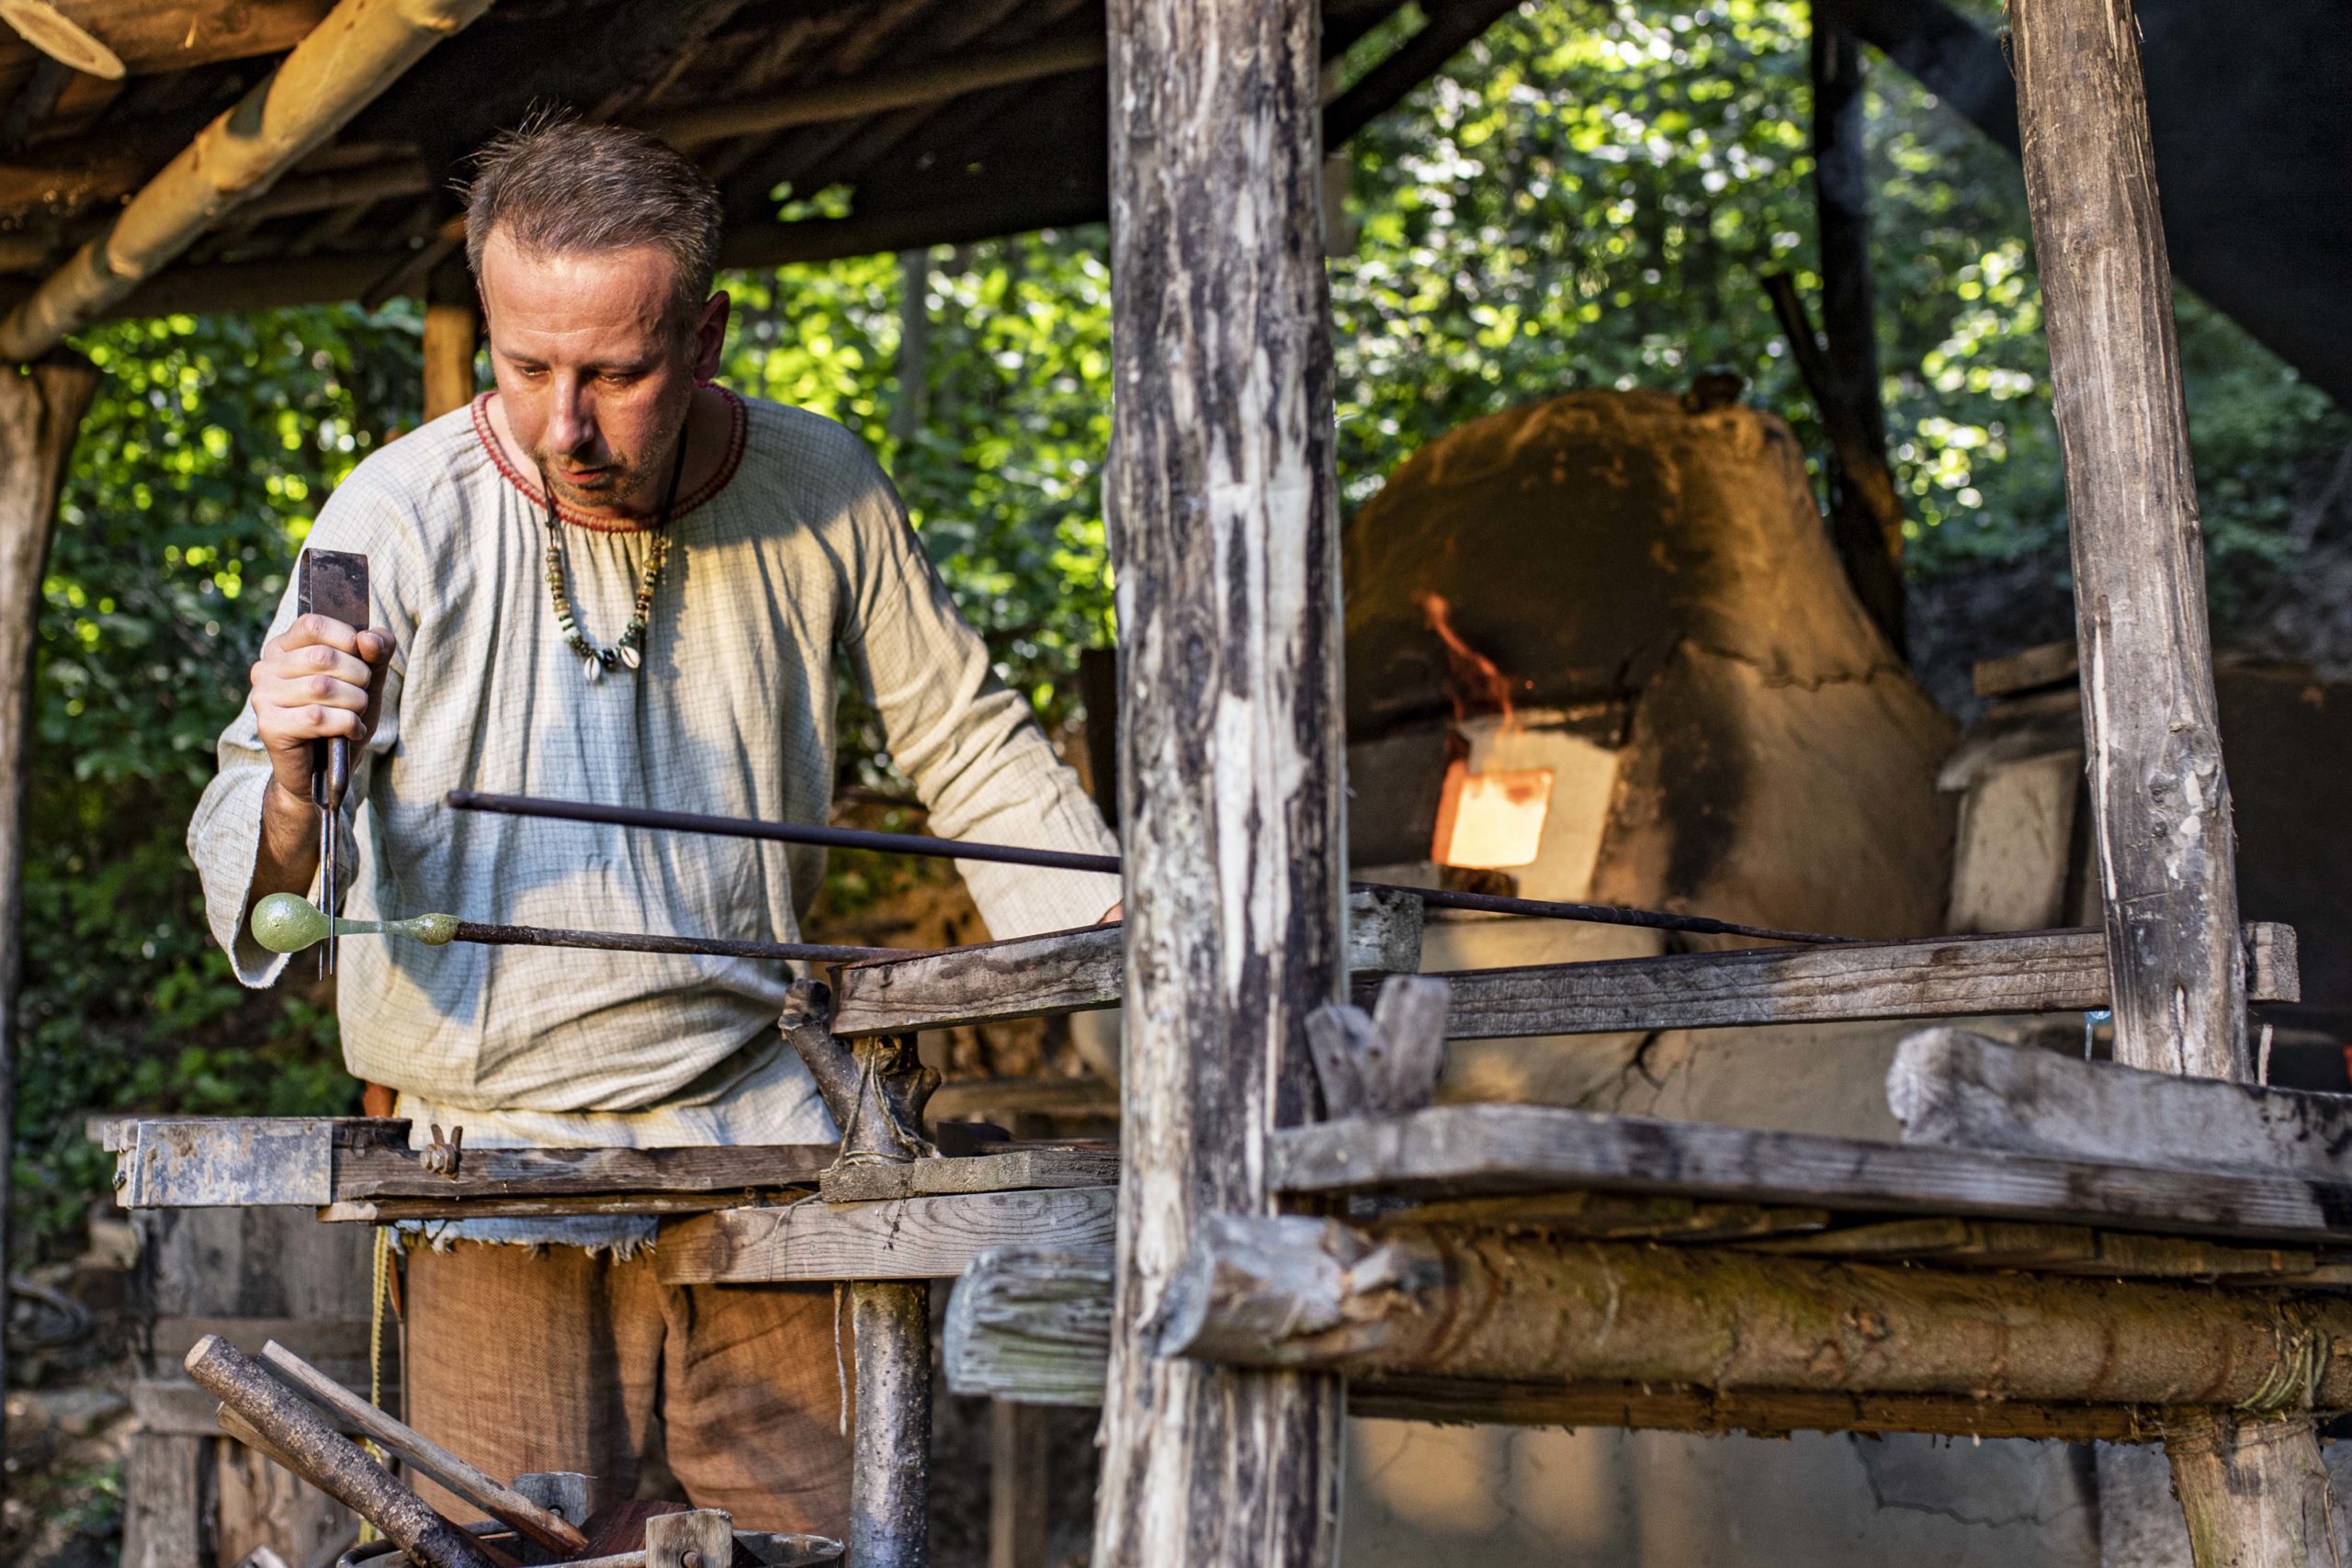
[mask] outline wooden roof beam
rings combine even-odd
[[[58,0],[56,9],[107,46],[133,75],[176,71],[219,61],[277,53],[290,49],[311,31],[329,10],[331,0],[243,0],[230,6],[216,0]],[[47,56],[12,31],[0,32],[0,72],[30,67]]]
[[[166,266],[224,215],[258,195],[328,138],[437,43],[474,21],[492,0],[344,0],[291,52],[273,74],[213,122],[139,192],[111,223],[0,323],[0,358],[25,362],[38,357]]]

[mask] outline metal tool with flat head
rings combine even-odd
[[[299,607],[303,614],[317,614],[362,630],[369,626],[369,582],[368,557],[356,553],[306,550],[300,560]],[[350,777],[350,744],[347,739],[334,738],[312,743],[312,799],[321,811],[322,907],[331,917],[339,907],[343,869],[342,807]],[[336,937],[331,932],[321,947],[321,976],[334,975],[338,953]]]

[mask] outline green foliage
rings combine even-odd
[[[288,1111],[348,1105],[329,1017],[303,986],[246,996],[209,945],[180,837],[293,552],[321,499],[355,461],[415,414],[417,318],[401,306],[107,327],[83,341],[108,372],[74,470],[42,620],[18,1176],[36,1235],[66,1228],[104,1169],[78,1135],[83,1110],[118,1106]],[[1792,0],[1724,0],[1698,9],[1650,0],[1585,0],[1522,8],[1346,150],[1352,243],[1332,265],[1342,494],[1358,502],[1418,446],[1461,421],[1581,386],[1680,385],[1705,368],[1746,375],[1751,400],[1789,415],[1811,451],[1825,446],[1757,280],[1781,268],[1816,298],[1803,6]],[[1110,431],[1109,284],[1099,228],[936,251],[912,269],[886,256],[729,278],[740,313],[726,373],[735,386],[840,418],[882,452],[944,572],[1011,681],[1053,722],[1070,712],[1076,651],[1109,641],[1113,606],[1099,481]],[[1913,515],[1907,569],[1921,588],[1998,564],[2040,563],[2063,581],[2064,507],[2019,171],[1894,69],[1871,62],[1870,111],[1880,333],[1894,459]],[[2217,610],[2225,626],[2293,570],[2309,540],[2289,526],[2297,488],[2352,436],[2346,417],[2197,300],[2178,309]],[[842,856],[830,897],[853,916],[896,874]],[[899,788],[853,714],[843,782]],[[1419,25],[1409,13],[1358,46],[1358,69]],[[814,192],[800,210],[839,211],[839,193]]]

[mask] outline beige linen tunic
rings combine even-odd
[[[733,446],[718,477],[679,503],[639,671],[588,682],[556,626],[542,571],[547,529],[535,481],[511,470],[489,430],[486,397],[371,455],[328,501],[306,543],[370,558],[374,622],[397,640],[376,733],[354,769],[347,916],[398,918],[433,910],[511,924],[790,940],[823,872],[820,850],[449,810],[443,793],[461,788],[808,823],[826,820],[834,778],[837,655],[872,702],[889,753],[928,806],[933,833],[1095,853],[1114,847],[1099,816],[958,614],[910,531],[894,488],[854,434],[808,412],[729,396]],[[805,1071],[775,1031],[790,971],[777,962],[360,940],[342,943],[338,1004],[345,1058],[355,1075],[401,1089],[402,1114],[465,1122],[469,1145],[783,1142],[831,1135]],[[271,985],[286,965],[243,931],[269,770],[249,704],[219,739],[220,766],[188,832],[213,931],[246,985]],[[958,863],[992,934],[1001,938],[1093,922],[1119,897],[1117,878]],[[610,647],[628,617],[650,536],[569,519],[561,533],[565,581],[583,632]],[[270,635],[293,618],[290,588]]]

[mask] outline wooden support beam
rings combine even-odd
[[[2092,1010],[2107,1007],[2110,994],[2105,940],[2098,931],[2085,930],[1940,938],[1811,949],[1767,948],[1453,973],[1448,1038],[1475,1039],[1785,1023]],[[2245,941],[2256,955],[2253,994],[2257,999],[2291,1000],[2301,995],[2290,928],[2258,923],[2246,929]]]
[[[104,43],[133,75],[187,69],[216,62],[276,53],[291,48],[311,32],[330,9],[331,0],[242,0],[228,6],[217,0],[54,0],[59,11]],[[0,72],[26,69],[47,58],[12,30],[0,29]]]
[[[663,1224],[658,1255],[659,1269],[666,1283],[733,1283],[854,1280],[922,1280],[952,1278],[980,1252],[1018,1242],[1066,1247],[1102,1247],[1111,1241],[1114,1190],[1108,1187],[927,1197],[894,1201],[840,1205],[813,1201],[777,1207],[739,1208]]]
[[[1521,0],[1452,0],[1452,4],[1424,7],[1425,24],[1387,56],[1370,67],[1327,107],[1322,124],[1326,147],[1336,149],[1437,73],[1502,17],[1518,8]]]
[[[492,0],[343,0],[266,80],[214,121],[130,200],[108,226],[0,322],[0,358],[23,362],[39,357],[163,269],[230,211],[257,195],[336,131],[434,45],[469,24]]]
[[[2342,1244],[2352,1239],[2352,1184],[2297,1177],[2233,1175],[1941,1147],[1914,1147],[1841,1138],[1518,1105],[1442,1106],[1408,1116],[1286,1129],[1273,1135],[1266,1156],[1273,1190],[1300,1197],[1373,1193],[1465,1197],[1582,1189],[1671,1194],[1719,1201],[1803,1205],[1839,1211],[1956,1214],[2206,1235],[2239,1243]]]
[[[854,1438],[849,1559],[862,1568],[928,1568],[932,1392],[929,1283],[858,1279],[848,1290],[854,1346],[856,1421]]]
[[[631,123],[683,148],[800,126],[860,118],[879,112],[936,103],[967,94],[1052,76],[1098,69],[1105,62],[1106,46],[1102,35],[1091,32],[1015,49],[967,55],[915,68],[835,82],[797,85],[788,91],[733,101],[655,110],[631,117]]]
[[[2332,1359],[2323,1348],[2352,1329],[2352,1303],[2339,1297],[2222,1292],[2169,1284],[1897,1268],[1758,1256],[1710,1247],[1660,1247],[1396,1226],[1372,1232],[1305,1217],[1229,1215],[1206,1222],[1164,1303],[1159,1343],[1164,1352],[1243,1365],[1323,1368],[1370,1376],[1438,1376],[1529,1382],[1614,1381],[1743,1389],[2017,1398],[2042,1402],[2339,1410],[2352,1406],[2352,1365]]]
[[[2250,1080],[2245,954],[2240,942],[2230,795],[2218,728],[2200,527],[2135,16],[2130,0],[2015,0],[2010,38],[2029,207],[2042,288],[2056,417],[2065,469],[2092,820],[2112,972],[2115,1057],[2126,1065],[2206,1077]],[[2340,1561],[2335,1532],[2307,1530],[2313,1494],[2326,1517],[2325,1480],[2312,1425],[2304,1417],[2256,1438],[2221,1420],[2211,1438],[2173,1448],[2173,1469],[2199,1564]]]
[[[22,880],[28,856],[24,807],[28,778],[38,628],[43,605],[42,584],[55,527],[57,502],[82,418],[96,389],[97,372],[83,361],[48,363],[0,377],[0,1257],[6,1258],[18,1037],[17,998],[22,952]],[[0,1387],[6,1387],[6,1349],[0,1349]]]
[[[1453,986],[1446,1037],[1478,1039],[1813,1021],[1952,1017],[2099,1010],[2110,997],[2103,936],[2094,930],[2073,930],[1844,945],[1818,949],[1767,948],[1458,972],[1439,976]],[[1114,958],[1114,929],[1059,933],[844,968],[835,1029],[842,1034],[875,1034],[1051,1015],[1120,1004],[1125,976]],[[1359,1005],[1371,1005],[1378,976],[1418,968],[1419,921],[1399,908],[1385,911],[1360,894],[1351,908],[1349,963]],[[2250,1000],[2298,1000],[2300,985],[2292,928],[2269,921],[2247,925]]]
[[[423,416],[427,421],[469,406],[476,392],[476,359],[481,333],[481,302],[463,261],[454,258],[428,277],[422,342],[423,373]]]
[[[1104,496],[1117,567],[1124,691],[1120,771],[1127,941],[1117,1312],[1103,1418],[1093,1559],[1128,1568],[1248,1562],[1264,1568],[1321,1568],[1335,1554],[1342,1398],[1338,1379],[1178,1363],[1157,1356],[1149,1325],[1194,1225],[1207,1213],[1270,1209],[1263,1156],[1272,1129],[1306,1119],[1317,1100],[1303,1024],[1316,1006],[1341,999],[1346,958],[1341,642],[1329,341],[1321,226],[1319,6],[1312,0],[1110,0],[1110,114],[1114,434]]]
[[[838,1035],[866,1035],[1055,1015],[1120,1004],[1125,977],[1124,931],[1112,925],[848,965],[841,971],[833,1028]],[[1358,893],[1349,898],[1348,972],[1370,976],[1412,973],[1419,968],[1423,913],[1419,900],[1404,894]]]
[[[1982,1391],[1948,1394],[1750,1388],[1652,1381],[1476,1379],[1454,1374],[1351,1373],[1347,1393],[1350,1414],[1370,1417],[1540,1426],[1636,1427],[1715,1434],[1739,1431],[1777,1436],[1798,1430],[1928,1433],[1953,1436],[2141,1443],[2159,1439],[2168,1424],[2194,1424],[2203,1413],[2143,1404],[2033,1401]],[[1111,1261],[1107,1251],[1072,1254],[1009,1247],[976,1258],[951,1296],[942,1359],[949,1388],[960,1395],[1084,1408],[1100,1403],[1111,1337]],[[1641,1250],[1616,1247],[1602,1255],[1611,1260]],[[1735,1300],[1719,1305],[1745,1313],[1757,1303]],[[1804,1276],[1808,1290],[1838,1275]]]
[[[1905,1143],[2222,1171],[2301,1176],[2352,1182],[2352,1096],[2278,1089],[2160,1073],[1994,1042],[1957,1029],[1939,1028],[1913,1034],[1901,1044],[1887,1077],[1889,1106],[1902,1124]]]

